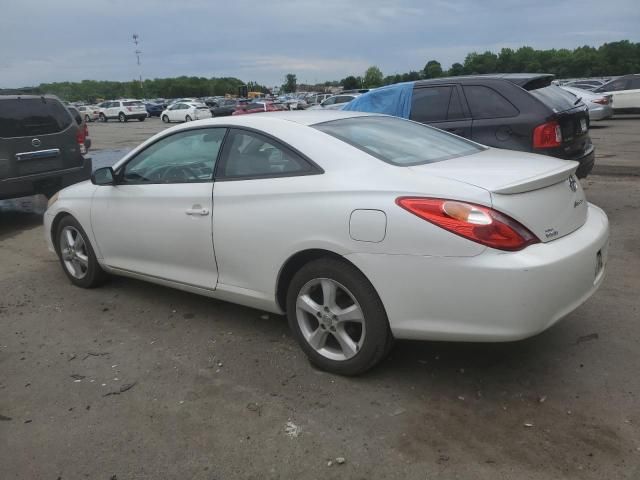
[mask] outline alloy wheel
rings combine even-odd
[[[61,231],[59,241],[59,246],[64,265],[70,275],[77,279],[82,279],[87,275],[89,264],[89,257],[86,244],[82,235],[77,229],[72,226],[65,226]]]
[[[316,352],[329,359],[339,361],[349,360],[361,350],[366,334],[364,313],[354,296],[346,287],[332,279],[326,278],[317,278],[306,283],[298,294],[296,304],[296,318],[303,337]]]

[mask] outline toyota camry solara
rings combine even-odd
[[[578,163],[549,157],[489,148],[423,125],[392,117],[346,112],[307,111],[214,118],[170,128],[149,139],[112,167],[95,170],[92,180],[66,188],[52,198],[44,218],[48,242],[72,283],[83,288],[96,287],[110,274],[133,277],[272,312],[286,313],[293,334],[311,361],[320,368],[341,374],[359,374],[383,359],[395,339],[506,341],[521,339],[543,331],[583,303],[602,283],[607,259],[608,219],[601,209],[587,202],[574,173]]]

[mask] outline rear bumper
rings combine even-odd
[[[375,287],[385,307],[394,337],[402,339],[460,341],[511,341],[530,337],[546,329],[574,310],[591,296],[601,284],[605,275],[609,233],[607,216],[599,207],[589,205],[587,221],[580,229],[562,238],[547,243],[532,245],[519,252],[505,252],[489,249],[474,257],[434,257],[407,255],[353,254],[345,256],[365,274]],[[598,253],[601,252],[602,268],[596,274]]]
[[[613,108],[609,105],[604,105],[599,107],[589,108],[589,115],[590,121],[598,121],[607,119],[613,117]]]
[[[146,113],[141,113],[135,114],[125,115],[127,120],[132,119],[148,118],[148,114],[145,112]]]
[[[44,193],[49,193],[53,190],[58,190],[73,184],[89,179],[92,171],[92,162],[91,158],[85,158],[82,166],[68,169],[52,171],[8,179],[0,180],[0,199],[13,198]]]

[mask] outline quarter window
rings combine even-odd
[[[232,130],[226,144],[224,158],[218,176],[226,178],[242,178],[265,177],[296,175],[304,175],[313,171],[313,166],[290,149],[262,135],[252,132],[240,130]]]
[[[509,101],[496,91],[489,87],[477,85],[472,85],[463,87],[468,104],[474,119],[493,118],[500,118],[517,116],[519,112]]]
[[[131,184],[212,182],[214,167],[226,130],[222,128],[205,128],[180,132],[161,139],[148,147],[133,158],[124,166],[121,177],[121,183]]]

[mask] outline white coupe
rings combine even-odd
[[[582,304],[602,283],[607,259],[608,219],[601,209],[587,202],[574,172],[578,164],[545,156],[488,148],[434,128],[392,117],[352,112],[305,111],[226,117],[189,123],[166,130],[149,139],[111,167],[95,170],[92,180],[66,188],[52,198],[44,219],[49,248],[58,254],[63,270],[74,285],[87,288],[97,286],[110,274],[125,275],[288,316],[293,334],[315,366],[349,376],[366,371],[385,357],[395,339],[508,341],[526,338],[544,330]]]
[[[161,114],[162,121],[166,123],[175,122],[187,122],[211,118],[212,116],[210,109],[204,103],[188,102],[176,102],[166,108]]]

